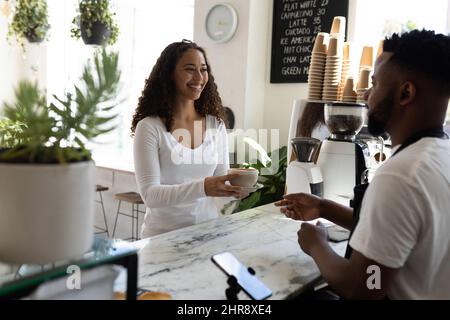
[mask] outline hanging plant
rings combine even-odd
[[[114,18],[116,14],[110,10],[109,4],[109,0],[81,0],[78,5],[77,16],[72,21],[71,36],[76,39],[82,38],[85,44],[105,45],[103,44],[113,45],[117,40],[119,32],[118,25]]]
[[[26,39],[32,43],[41,42],[47,38],[47,33],[50,27],[48,20],[48,12],[46,0],[18,0],[14,8],[14,14],[11,22],[9,26],[7,36],[8,40],[14,36],[19,44],[24,48],[24,39]]]

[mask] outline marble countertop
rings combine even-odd
[[[308,286],[320,278],[319,270],[313,260],[301,250],[297,242],[297,232],[301,223],[284,217],[273,204],[263,206],[213,220],[207,222],[135,242],[135,246],[139,249],[139,264],[138,287],[147,290],[169,292],[173,299],[186,299],[199,300],[206,299],[221,300],[226,299],[227,277],[211,260],[212,255],[225,251],[229,251],[246,266],[251,266],[256,272],[256,276],[266,284],[273,292],[271,299],[287,299],[300,293]],[[332,244],[334,250],[342,256],[344,255],[346,242]],[[245,293],[239,292],[239,299],[249,299]]]

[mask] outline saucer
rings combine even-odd
[[[255,184],[254,186],[250,187],[242,187],[242,188],[244,191],[253,192],[264,187],[264,185],[259,183]]]

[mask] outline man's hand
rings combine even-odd
[[[283,213],[288,217],[295,220],[308,221],[316,219],[320,217],[320,210],[321,198],[314,195],[303,193],[297,193],[285,195],[283,200],[276,202],[275,205],[281,207],[280,210]]]
[[[327,240],[328,238],[327,231],[323,224],[319,221],[315,226],[309,223],[302,223],[300,230],[297,232],[299,245],[306,254],[311,255],[311,251],[314,246],[321,245],[327,245]]]

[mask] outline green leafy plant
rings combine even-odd
[[[63,163],[87,160],[91,159],[91,153],[86,147],[86,143],[98,136],[113,130],[116,126],[109,124],[117,115],[111,113],[116,105],[116,97],[120,74],[118,67],[118,53],[109,54],[104,50],[95,54],[93,61],[85,64],[82,75],[80,86],[74,86],[73,93],[67,93],[62,99],[53,94],[54,101],[47,105],[45,94],[40,91],[37,84],[26,81],[21,81],[15,92],[16,102],[12,105],[4,102],[3,112],[10,122],[6,122],[10,130],[0,131],[0,141],[7,141],[6,145],[7,149],[0,152],[0,161],[7,162],[46,163]],[[19,127],[10,126],[16,123]]]
[[[222,210],[222,213],[229,212],[231,207],[233,213],[245,210],[277,201],[281,199],[285,192],[287,160],[287,147],[284,146],[268,154],[262,154],[262,161],[258,158],[254,164],[244,164],[243,167],[251,167],[257,169],[260,175],[257,181],[263,185],[263,187],[257,190],[244,199],[233,201],[225,206]],[[278,169],[271,175],[261,175],[264,168],[274,167]],[[258,146],[257,150],[261,153],[262,147]],[[277,165],[272,162],[278,161]]]
[[[76,39],[82,38],[82,27],[85,28],[86,36],[90,38],[93,34],[93,29],[95,24],[98,23],[105,25],[109,32],[108,38],[103,40],[107,40],[107,44],[112,45],[117,41],[119,30],[118,24],[114,19],[115,13],[110,11],[109,0],[81,0],[78,5],[77,14],[72,21],[71,36]]]
[[[18,0],[14,8],[14,14],[8,29],[7,38],[9,39],[14,36],[20,45],[24,48],[24,38],[31,42],[39,42],[46,39],[47,32],[50,27],[48,20],[47,0]]]

